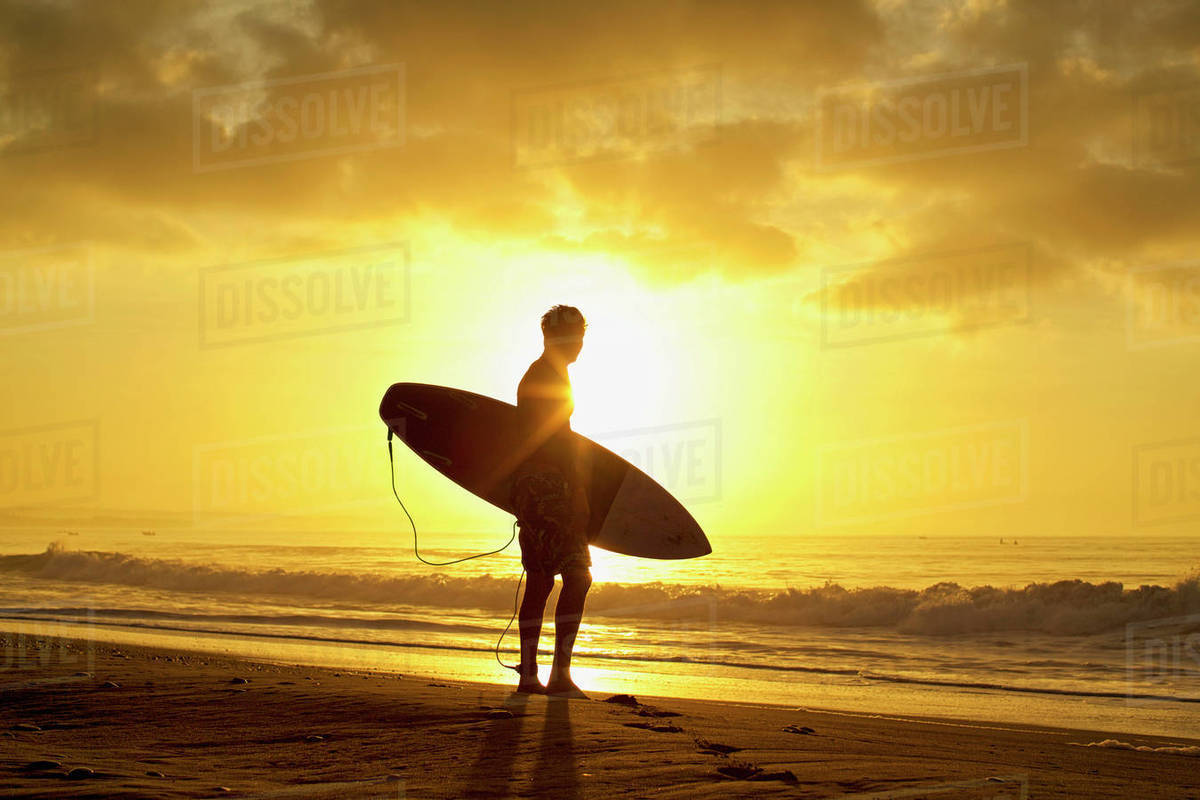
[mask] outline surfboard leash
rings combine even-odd
[[[517,616],[518,612],[518,599],[525,572],[524,566],[514,595],[514,609],[513,614],[497,642],[495,649],[495,656],[498,663],[502,666],[513,670],[520,674],[521,670],[521,664],[510,665],[503,662],[500,656],[500,651],[503,640]]]
[[[416,525],[410,513],[400,497],[396,488],[395,479],[393,445],[392,441],[393,433],[389,426],[387,443],[388,449],[390,473],[390,482],[394,495],[410,523],[414,538],[414,553],[419,560],[426,564],[434,566],[446,566],[481,557],[496,554],[506,549],[515,540],[517,533],[517,520],[513,521],[513,531],[509,541],[500,549],[445,562],[432,562],[425,559],[420,555],[419,551]],[[518,602],[525,572],[524,566],[514,595],[514,608],[512,616],[498,640],[495,649],[495,656],[498,663],[502,666],[520,673],[520,664],[510,665],[503,662],[500,656],[500,650],[503,640],[518,615]]]
[[[419,552],[416,527],[413,519],[399,495],[395,483],[394,461],[392,440],[393,432],[389,426],[387,443],[388,447],[390,474],[391,478],[390,482],[394,495],[409,521],[413,531],[414,541],[414,553],[419,560],[428,565],[435,566],[447,566],[482,557],[497,554],[505,550],[517,538],[516,523],[514,519],[512,535],[507,543],[499,549],[444,562],[433,562],[423,558]]]

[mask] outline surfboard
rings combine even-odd
[[[507,512],[514,513],[509,498],[513,475],[525,456],[517,431],[517,406],[486,396],[444,386],[414,383],[396,383],[387,390],[380,405],[380,416],[391,431],[423,460],[458,485]],[[572,434],[588,451],[592,467],[587,491],[591,513],[588,534],[590,544],[616,553],[654,559],[684,559],[705,556],[712,549],[700,526],[684,506],[654,479],[624,459],[584,436]]]

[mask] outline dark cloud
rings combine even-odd
[[[0,244],[84,238],[155,251],[211,246],[220,233],[209,221],[223,213],[265,230],[291,222],[317,230],[334,223],[439,218],[464,234],[564,252],[618,254],[654,280],[680,280],[711,269],[739,278],[821,267],[815,252],[869,253],[861,239],[884,235],[894,240],[895,256],[1012,241],[1033,243],[1043,253],[1038,280],[1096,257],[1132,259],[1165,243],[1184,248],[1198,230],[1195,163],[1160,170],[1128,159],[1132,96],[1170,85],[1196,83],[1194,17],[1186,3],[979,3],[949,13],[941,4],[875,8],[870,3],[696,2],[589,4],[519,3],[372,3],[332,0],[308,3],[0,3],[0,56],[11,85],[33,70],[89,65],[96,129],[88,142],[27,153],[11,144],[1,155]],[[896,79],[1015,62],[1028,65],[1029,139],[1022,147],[823,172],[813,169],[813,101],[820,88],[860,81]],[[193,171],[193,92],[204,88],[395,63],[406,64],[407,142],[402,146],[201,173]],[[566,85],[597,92],[604,82],[703,66],[719,70],[720,120],[711,137],[643,142],[593,163],[514,168],[513,93]],[[561,222],[565,203],[574,228]]]

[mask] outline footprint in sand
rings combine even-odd
[[[791,784],[798,784],[798,778],[789,770],[784,770],[772,772],[767,772],[755,765],[747,762],[740,762],[716,768],[717,773],[723,776],[740,780],[759,781],[780,781]]]
[[[750,762],[741,761],[724,764],[716,769],[717,773],[725,777],[741,780],[758,781],[779,781],[794,785],[799,783],[798,778],[790,770],[784,770],[769,772]],[[740,747],[710,741],[701,737],[696,737],[695,741],[701,752],[711,755],[716,755],[726,758],[730,754],[744,749]]]
[[[635,722],[623,723],[626,727],[630,727],[648,730],[655,732],[666,733],[672,733],[683,732],[682,728],[669,723]]]
[[[725,744],[712,742],[700,737],[696,737],[695,742],[701,751],[711,754],[727,755],[731,753],[740,751],[744,748]]]
[[[639,716],[660,718],[665,717],[676,717],[683,715],[679,712],[658,709],[654,707],[644,705],[637,708],[635,712]]]
[[[633,695],[627,694],[617,694],[607,698],[602,702],[625,706],[633,709],[637,715],[645,717],[654,717],[658,718],[684,716],[680,713],[661,709],[640,703]]]
[[[720,774],[729,777],[742,780],[746,780],[751,779],[763,771],[756,766],[747,762],[740,762],[742,763],[731,764],[718,767],[716,771]]]

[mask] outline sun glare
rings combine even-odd
[[[647,579],[643,576],[638,576],[648,562],[644,560],[610,552],[594,546],[589,549],[592,561],[591,573],[594,581],[602,583],[625,583],[640,582]]]
[[[635,338],[624,332],[619,338],[609,338],[602,334],[590,337],[572,376],[576,408],[572,427],[590,436],[601,437],[656,422],[663,411],[662,398],[665,392],[664,383],[670,380],[664,369],[657,347],[652,340]]]
[[[663,400],[671,393],[677,376],[661,331],[655,331],[654,320],[642,308],[633,306],[624,296],[609,294],[591,295],[583,294],[577,301],[589,320],[589,329],[581,355],[571,371],[575,405],[572,427],[586,435],[600,438],[642,426],[662,424],[666,407]]]

